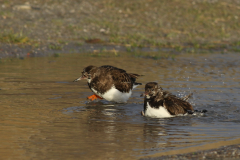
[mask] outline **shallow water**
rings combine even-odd
[[[136,159],[160,153],[202,145],[210,144],[216,142],[240,138],[240,97],[240,70],[239,66],[240,62],[238,54],[219,54],[183,55],[177,56],[175,60],[169,59],[157,60],[127,56],[111,57],[94,57],[77,54],[66,54],[59,57],[42,57],[19,59],[2,59],[0,63],[0,105],[1,109],[0,116],[0,133],[1,138],[0,153],[1,159],[101,159]],[[190,116],[183,116],[161,119],[143,117],[139,114],[143,108],[143,99],[139,96],[144,90],[144,85],[135,89],[127,104],[115,104],[103,101],[87,103],[86,97],[92,94],[85,81],[76,83],[71,82],[80,76],[82,69],[90,64],[99,66],[107,64],[122,68],[131,73],[145,74],[138,81],[144,84],[150,81],[157,81],[163,88],[181,97],[192,92],[195,96],[190,100],[196,110],[206,109],[209,111],[204,115]]]

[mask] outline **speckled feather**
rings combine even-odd
[[[90,69],[91,78],[91,82],[89,83],[89,87],[90,89],[93,88],[97,91],[102,94],[111,89],[114,84],[115,88],[121,92],[127,92],[127,93],[131,90],[132,90],[134,84],[138,84],[136,83],[135,82],[137,77],[141,75],[128,73],[125,70],[121,69],[111,66],[110,66],[107,65],[96,68],[93,65],[91,71]],[[88,67],[86,70],[87,71]]]
[[[144,97],[144,111],[146,111],[148,106],[147,107],[147,103],[153,108],[157,109],[161,107],[162,107],[166,108],[168,112],[172,115],[184,114],[187,113],[188,110],[192,110],[193,112],[193,108],[192,105],[188,102],[186,101],[192,94],[189,95],[184,97],[185,98],[180,98],[176,96],[171,94],[170,92],[164,91],[163,90],[156,82],[150,82],[146,84],[145,89],[145,94],[149,95]]]
[[[132,93],[132,89],[134,89],[137,85],[141,85],[141,83],[136,83],[136,80],[140,75],[132,73],[128,73],[124,70],[119,68],[107,65],[103,65],[105,66],[97,67],[93,66],[89,66],[83,69],[82,76],[82,77],[87,78],[89,88],[96,94],[101,97],[104,98],[109,101],[122,102],[126,103]]]

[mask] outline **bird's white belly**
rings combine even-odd
[[[111,89],[103,94],[101,94],[95,90],[93,88],[92,90],[94,93],[107,100],[108,101],[112,101],[120,103],[126,103],[127,101],[130,97],[132,93],[131,89],[129,92],[129,93],[124,92],[126,93],[121,92],[118,90],[113,86]]]
[[[91,83],[91,79],[88,79],[87,77],[87,82],[90,84]]]
[[[159,118],[165,118],[172,117],[174,116],[170,114],[167,110],[167,109],[162,106],[161,106],[158,108],[154,108],[150,107],[149,103],[147,101],[147,108],[144,114],[146,115],[144,116]]]

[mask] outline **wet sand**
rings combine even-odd
[[[233,160],[239,160],[240,158],[240,145],[229,145],[231,146],[226,146],[214,149],[199,151],[195,152],[191,152],[187,154],[176,154],[168,156],[161,156],[153,158],[144,158],[142,159],[151,160],[173,160],[184,159],[188,160],[195,159],[210,159]]]
[[[130,2],[126,0],[120,2],[111,0],[97,1],[93,0],[85,1],[79,1],[71,0],[61,1],[47,0],[43,1],[39,0],[32,1],[20,0],[14,0],[10,1],[0,0],[1,4],[0,9],[0,57],[4,57],[9,56],[13,57],[34,56],[39,56],[54,53],[74,53],[85,52],[89,50],[82,47],[88,44],[99,44],[119,46],[124,46],[124,50],[133,50],[136,48],[148,47],[152,49],[156,48],[160,49],[165,48],[180,53],[198,53],[198,50],[210,51],[215,50],[221,53],[232,52],[239,52],[239,39],[240,33],[238,29],[240,24],[239,20],[240,14],[238,1],[222,0],[216,1],[208,0],[186,1],[172,1],[164,0],[160,2],[156,1],[145,1],[131,0]],[[108,47],[102,46],[100,50],[108,50]]]
[[[150,156],[146,158],[142,158],[142,160],[153,160],[157,159],[166,160],[189,159],[189,160],[194,159],[240,159],[240,147],[239,142],[240,144],[240,139],[235,139],[235,140],[219,142],[208,144],[201,146],[194,147],[183,149],[160,153]]]

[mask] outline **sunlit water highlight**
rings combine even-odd
[[[38,159],[109,159],[138,158],[157,153],[216,142],[216,141],[240,138],[240,115],[240,91],[240,70],[239,66],[240,62],[238,54],[219,54],[185,55],[178,56],[175,60],[170,59],[156,60],[125,56],[115,57],[94,57],[70,54],[55,58],[49,57],[18,59],[2,59],[0,63],[0,102],[1,106],[0,121],[1,144],[0,148],[1,158]],[[98,66],[107,64],[125,69],[131,73],[136,73],[146,75],[137,80],[144,84],[150,81],[157,81],[163,88],[181,97],[192,92],[194,96],[191,102],[197,110],[207,109],[208,111],[205,115],[187,116],[160,119],[143,117],[139,114],[143,108],[143,99],[139,96],[144,90],[144,85],[134,90],[133,95],[127,104],[115,104],[103,101],[87,103],[86,97],[92,94],[85,81],[75,83],[71,82],[80,76],[82,69],[91,63]]]

